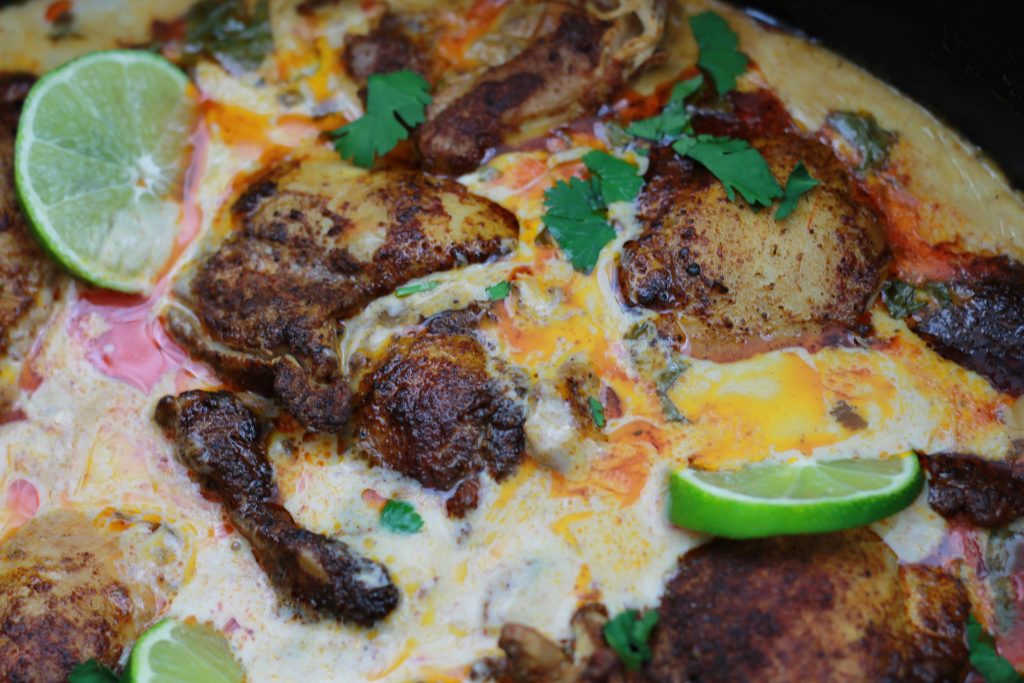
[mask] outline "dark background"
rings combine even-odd
[[[784,28],[794,29],[838,52],[899,89],[948,122],[998,162],[1018,189],[1024,189],[1024,0],[1012,2],[989,2],[978,0],[901,2],[894,0],[733,0],[737,5],[776,18]]]

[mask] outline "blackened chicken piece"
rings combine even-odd
[[[967,657],[962,631],[967,614],[966,598],[959,581],[932,567],[900,566],[895,555],[873,531],[861,529],[828,535],[783,537],[741,542],[718,539],[682,557],[679,572],[668,584],[659,609],[660,619],[650,641],[654,659],[644,668],[642,679],[659,683],[755,681],[898,681],[920,683],[960,679]]]
[[[250,542],[254,556],[275,587],[297,604],[315,615],[324,615],[369,627],[388,615],[398,603],[399,594],[384,566],[359,555],[342,542],[301,528],[278,501],[271,463],[266,456],[263,431],[254,414],[235,396],[226,392],[189,391],[176,397],[164,397],[157,406],[156,419],[176,445],[176,456],[197,476],[203,493],[219,497],[231,522]]]
[[[1024,515],[1024,464],[986,461],[974,455],[953,453],[942,453],[923,457],[922,461],[929,475],[928,500],[931,507],[948,519],[966,521],[976,526],[992,528],[1003,526]]]
[[[799,132],[779,101],[767,92],[729,95],[729,111],[694,115],[696,132],[746,139],[762,153],[780,186],[800,160],[822,184],[806,194],[791,217],[776,223],[772,210],[753,211],[741,198],[729,202],[723,185],[703,167],[668,148],[654,148],[638,208],[643,234],[625,245],[619,268],[619,280],[626,303],[662,312],[657,326],[664,335],[690,344],[694,355],[722,361],[773,348],[818,340],[856,327],[858,317],[877,293],[889,259],[883,231],[873,212],[858,200],[857,188],[829,147]]]
[[[469,315],[448,313],[429,320],[421,331],[395,339],[382,362],[363,380],[359,407],[353,419],[360,450],[372,464],[392,469],[412,477],[428,488],[454,492],[447,504],[449,516],[460,517],[477,506],[478,474],[486,469],[497,481],[511,474],[520,462],[524,451],[523,411],[507,394],[491,369],[484,349],[468,327]]]
[[[428,111],[427,120],[418,130],[417,141],[426,166],[431,169],[454,174],[465,173],[477,167],[489,149],[499,146],[517,134],[529,123],[544,119],[551,128],[571,120],[583,112],[594,111],[622,86],[660,39],[664,20],[665,2],[640,2],[643,17],[639,20],[631,13],[620,13],[609,22],[570,4],[549,3],[556,18],[549,22],[551,28],[509,61],[486,70],[459,97],[443,90],[436,94],[434,106]],[[634,27],[645,20],[647,24],[638,36]],[[464,89],[464,83],[454,83],[451,88]]]
[[[420,51],[403,29],[397,16],[389,13],[384,15],[376,27],[366,35],[347,37],[345,45],[345,65],[352,78],[361,85],[365,85],[367,80],[371,75],[388,73],[401,70],[409,70],[426,75],[426,65]]]
[[[935,302],[913,313],[907,321],[911,328],[942,356],[987,378],[996,389],[1014,396],[1024,395],[1024,266],[1013,264],[976,280],[965,279],[946,283],[950,298],[949,303]]]
[[[63,683],[75,665],[91,659],[112,668],[117,667],[123,652],[158,614],[157,604],[169,601],[185,569],[176,535],[160,524],[130,524],[114,532],[93,524],[93,520],[78,512],[56,511],[37,515],[0,544],[0,681],[11,683]]]
[[[489,201],[469,194],[460,184],[405,171],[357,172],[333,158],[310,159],[278,168],[250,188],[233,207],[234,231],[217,251],[200,264],[183,296],[192,312],[175,306],[168,314],[169,331],[192,352],[241,387],[276,396],[287,410],[308,429],[331,432],[341,430],[350,415],[350,390],[341,375],[336,349],[340,323],[378,297],[412,279],[501,256],[514,248],[519,230],[514,215]]]
[[[17,198],[13,172],[14,144],[21,105],[35,79],[27,74],[0,74],[0,358],[10,355],[21,356],[28,350],[37,328],[45,317],[52,292],[50,287],[55,276],[55,269],[31,237]],[[11,399],[4,387],[0,385],[0,415],[4,412]]]

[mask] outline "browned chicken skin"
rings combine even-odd
[[[427,120],[417,131],[417,142],[425,164],[430,169],[453,174],[465,173],[477,167],[488,150],[505,142],[530,122],[543,118],[555,126],[571,120],[581,113],[595,110],[623,85],[639,60],[623,59],[620,50],[632,36],[627,14],[612,21],[604,21],[583,8],[583,3],[549,3],[550,12],[555,16],[550,29],[510,60],[487,70],[459,97],[443,90],[435,96],[435,105],[428,111]],[[650,39],[651,49],[660,37],[664,13],[664,2],[649,3],[657,25]],[[452,86],[461,90],[465,87],[462,83]]]
[[[1024,395],[1024,265],[1003,259],[978,259],[977,267],[989,271],[974,278],[964,277],[945,283],[951,299],[947,303],[934,302],[915,312],[907,319],[908,325],[939,354],[987,378],[996,389],[1014,396]]]
[[[1004,526],[1024,515],[1024,464],[986,461],[974,455],[954,453],[941,453],[922,457],[922,462],[929,476],[928,499],[930,506],[945,517],[954,520],[966,521],[976,526],[991,528]]]
[[[521,461],[524,449],[523,414],[521,408],[507,396],[488,368],[487,356],[479,341],[472,334],[473,313],[465,312],[443,314],[428,321],[422,330],[395,340],[381,363],[364,379],[354,423],[360,450],[371,463],[393,469],[414,478],[427,487],[439,490],[455,489],[447,505],[450,516],[460,517],[477,505],[478,474],[486,469],[498,481],[511,473]]]
[[[821,184],[809,193],[793,216],[777,223],[769,210],[754,212],[741,200],[730,202],[721,183],[702,167],[667,148],[654,149],[638,211],[644,233],[624,246],[618,277],[626,302],[661,312],[658,328],[666,335],[691,344],[693,355],[725,360],[799,342],[821,334],[851,328],[877,292],[889,258],[882,231],[872,211],[858,201],[849,176],[830,148],[798,132],[780,103],[768,93],[730,94],[731,113],[700,113],[693,118],[697,132],[748,139],[761,153],[781,185],[799,160]]]
[[[168,315],[170,332],[195,354],[243,387],[274,395],[307,429],[338,432],[350,415],[350,393],[335,351],[340,323],[378,297],[415,278],[498,257],[513,249],[519,228],[514,215],[484,199],[474,197],[456,183],[401,170],[363,174],[349,170],[335,158],[307,160],[276,169],[252,187],[237,201],[232,214],[237,227],[218,251],[201,263],[185,294],[194,315],[173,307]]]
[[[157,525],[142,524],[114,532],[98,528],[81,513],[59,511],[43,514],[26,523],[0,546],[0,681],[7,683],[63,683],[74,666],[91,658],[110,667],[116,667],[123,652],[156,615],[155,590],[166,593],[176,587],[181,575],[181,547],[164,545],[156,552],[147,552],[145,546],[171,532]],[[153,563],[153,558],[170,558],[171,567]],[[144,577],[149,585],[140,585],[131,577]]]
[[[36,329],[46,314],[50,286],[56,270],[31,237],[19,204],[14,184],[13,165],[15,137],[21,105],[34,81],[34,77],[26,74],[0,74],[0,358],[10,353],[22,354],[27,350]],[[4,387],[0,386],[0,415],[5,412],[11,400]]]
[[[175,443],[178,458],[197,475],[202,491],[220,498],[231,521],[250,542],[254,555],[274,586],[300,606],[317,615],[325,615],[369,627],[387,616],[398,604],[399,594],[384,566],[357,554],[342,542],[299,527],[288,511],[278,503],[272,468],[265,452],[263,431],[254,414],[231,393],[191,391],[175,397],[164,397],[157,406],[156,419]]]

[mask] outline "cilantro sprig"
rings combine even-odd
[[[812,177],[802,161],[797,163],[787,179],[783,197],[774,216],[776,221],[782,220],[788,217],[795,209],[801,196],[820,184],[818,180]]]
[[[692,127],[689,115],[685,108],[685,100],[700,90],[704,82],[703,75],[699,75],[675,85],[666,104],[660,113],[656,116],[634,122],[627,128],[628,132],[635,136],[657,142],[665,142],[674,140],[685,134],[692,134]]]
[[[582,158],[592,177],[585,181],[575,177],[559,182],[545,192],[545,211],[543,222],[574,268],[584,274],[592,271],[604,246],[615,238],[616,232],[608,221],[607,206],[618,201],[633,201],[643,184],[635,166],[602,151],[593,150]]]
[[[404,534],[411,534],[416,533],[422,529],[424,521],[413,505],[407,502],[393,499],[389,499],[380,512],[380,521],[382,526],[392,532]]]
[[[331,132],[335,148],[344,160],[353,160],[359,167],[370,168],[375,158],[388,153],[402,140],[408,138],[410,131],[425,120],[425,109],[432,102],[427,81],[418,73],[408,70],[369,76],[366,111],[363,116]]]
[[[738,37],[730,28],[727,22],[719,15],[712,11],[706,11],[690,17],[689,22],[699,48],[698,66],[711,76],[717,91],[720,95],[736,88],[736,78],[747,69],[748,61],[747,56],[738,51]]]
[[[967,641],[971,666],[982,676],[987,683],[1021,683],[1022,678],[1008,661],[997,652],[993,637],[986,632],[974,616],[970,615],[967,622],[966,631]]]
[[[660,618],[657,611],[649,611],[640,616],[636,610],[627,610],[606,622],[603,628],[603,634],[607,643],[616,653],[628,669],[639,670],[644,662],[650,661],[652,654],[648,641],[651,633]]]

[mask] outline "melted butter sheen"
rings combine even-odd
[[[497,172],[463,177],[470,189],[516,212],[521,224],[521,243],[509,260],[431,276],[439,287],[407,298],[383,297],[348,323],[340,351],[343,361],[381,354],[389,338],[431,314],[485,299],[486,286],[513,279],[513,295],[498,304],[481,334],[492,352],[538,385],[553,381],[569,359],[587,363],[618,402],[600,439],[566,438],[567,409],[528,410],[531,443],[553,449],[571,440],[575,449],[563,459],[530,459],[501,486],[486,481],[479,508],[464,520],[448,520],[441,497],[394,473],[368,467],[332,437],[303,440],[301,434],[277,434],[271,452],[285,504],[305,527],[336,535],[388,565],[404,596],[393,617],[368,632],[328,622],[303,623],[278,603],[242,539],[225,527],[218,506],[201,498],[150,417],[162,395],[219,383],[166,346],[152,326],[168,295],[120,317],[71,291],[60,304],[32,366],[42,381],[20,401],[25,418],[0,426],[0,539],[38,511],[69,508],[95,515],[116,508],[165,522],[188,540],[184,582],[165,611],[210,622],[226,632],[253,682],[305,680],[462,680],[473,661],[496,653],[497,632],[509,620],[534,626],[553,637],[567,637],[569,619],[581,602],[602,600],[611,612],[654,605],[680,554],[703,540],[670,526],[665,518],[667,472],[675,466],[730,467],[766,460],[886,455],[908,450],[961,449],[999,458],[1009,448],[1010,436],[1001,419],[1009,408],[984,380],[937,357],[899,323],[876,311],[874,324],[884,342],[871,349],[781,350],[730,364],[692,361],[667,392],[688,423],[667,421],[654,381],[636,363],[624,338],[643,315],[623,308],[614,285],[615,262],[622,243],[637,232],[631,206],[614,208],[621,236],[606,248],[592,276],[576,274],[551,247],[538,242],[544,189],[579,169],[578,155],[535,151],[502,155],[488,164]],[[204,97],[205,152],[195,164],[194,214],[201,216],[200,238],[184,252],[176,272],[186,272],[197,251],[223,230],[219,212],[248,174],[315,141],[312,108],[326,103],[346,117],[358,112],[356,90],[329,56],[337,53],[340,26],[359,28],[366,23],[354,4],[344,4],[320,24],[275,15],[278,56],[263,67],[266,83],[239,82],[211,64],[200,65],[197,85]],[[0,12],[0,70],[50,66],[75,44],[53,51],[40,39],[42,2],[31,2]],[[921,559],[940,541],[945,525],[921,502],[877,527],[904,560]],[[373,500],[399,498],[413,503],[426,522],[418,535],[398,535],[380,529]],[[98,27],[119,3],[108,0],[79,8],[83,26],[97,32],[81,48],[92,49],[112,41]],[[889,112],[907,105],[891,91],[866,86],[856,108]],[[746,51],[781,50],[762,30],[733,15]],[[140,334],[157,349],[134,366],[118,362],[116,343],[136,344]],[[175,13],[160,3],[130,3],[137,22]],[[866,426],[850,429],[832,416],[840,401],[862,417]],[[280,93],[298,89],[313,99],[285,106]],[[942,146],[920,145],[915,155],[946,158]],[[574,133],[573,146],[602,146],[592,134]],[[782,93],[798,111],[801,92]],[[118,25],[111,29],[135,36],[141,28]],[[11,26],[25,27],[18,40],[9,40]],[[792,59],[786,69],[815,68]]]

